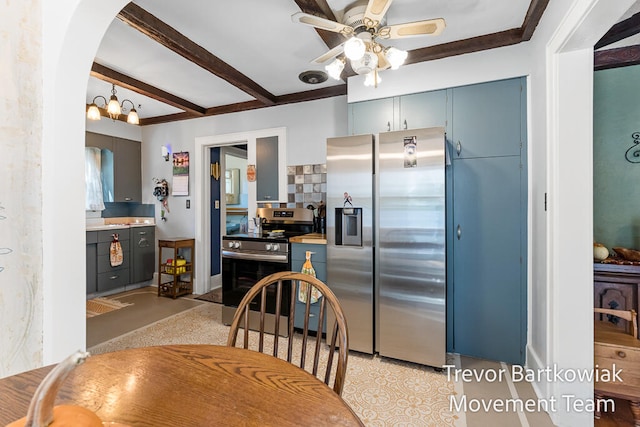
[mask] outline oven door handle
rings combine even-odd
[[[225,258],[261,261],[267,261],[283,263],[288,263],[288,256],[275,254],[274,255],[266,254],[240,253],[222,250],[222,257]]]

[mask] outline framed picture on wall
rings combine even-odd
[[[172,192],[172,196],[189,196],[189,152],[179,152],[177,153],[173,153],[173,173]]]

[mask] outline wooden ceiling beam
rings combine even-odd
[[[415,49],[408,52],[408,57],[404,64],[411,64],[444,58],[452,56],[466,54],[520,43],[522,32],[520,28],[516,28],[491,34],[470,38],[423,48]]]
[[[529,7],[521,28],[522,34],[521,41],[529,41],[533,35],[534,32],[550,0],[531,0]]]
[[[599,49],[634,35],[640,33],[640,13],[637,13],[629,18],[616,24],[598,41],[594,47],[594,49]]]
[[[167,104],[194,114],[197,116],[201,116],[205,114],[206,109],[202,107],[155,87],[123,74],[100,64],[94,62],[91,71],[91,76],[127,89],[156,100],[163,103]]]
[[[323,99],[338,96],[342,96],[347,94],[347,84],[339,85],[285,95],[277,97],[276,105],[281,105]],[[265,108],[266,106],[258,101],[254,100],[250,101],[213,107],[206,109],[205,116],[212,116],[247,111],[256,109]],[[157,124],[191,119],[199,117],[189,113],[180,113],[154,117],[140,120],[141,125]]]
[[[122,21],[181,56],[231,84],[237,87],[266,105],[275,105],[275,96],[246,76],[173,28],[136,4],[131,2],[120,11],[117,17]]]
[[[620,48],[597,51],[594,54],[594,71],[628,66],[640,64],[640,45],[634,45]]]

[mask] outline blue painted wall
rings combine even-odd
[[[633,141],[632,134],[640,131],[640,66],[632,66],[594,72],[594,133],[593,144],[594,166],[594,210],[594,240],[603,244],[609,248],[617,246],[640,249],[640,157],[632,158],[639,163],[631,163],[624,158],[628,149],[640,149],[640,144],[636,146]]]

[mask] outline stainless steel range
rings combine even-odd
[[[224,324],[230,324],[239,303],[246,293],[256,282],[272,273],[291,270],[291,263],[289,238],[295,236],[309,233],[313,231],[313,211],[301,208],[259,208],[256,212],[256,218],[260,218],[261,234],[257,235],[241,234],[223,236],[222,261],[222,295],[223,302],[222,319]],[[282,313],[288,317],[290,302],[290,292],[285,290],[282,305]],[[275,294],[267,296],[267,313],[275,313]],[[286,335],[287,321],[282,319],[280,335]],[[269,324],[267,330],[273,332],[273,316],[268,316],[267,320]],[[257,328],[258,314],[255,318]],[[259,310],[258,306],[252,309]]]

